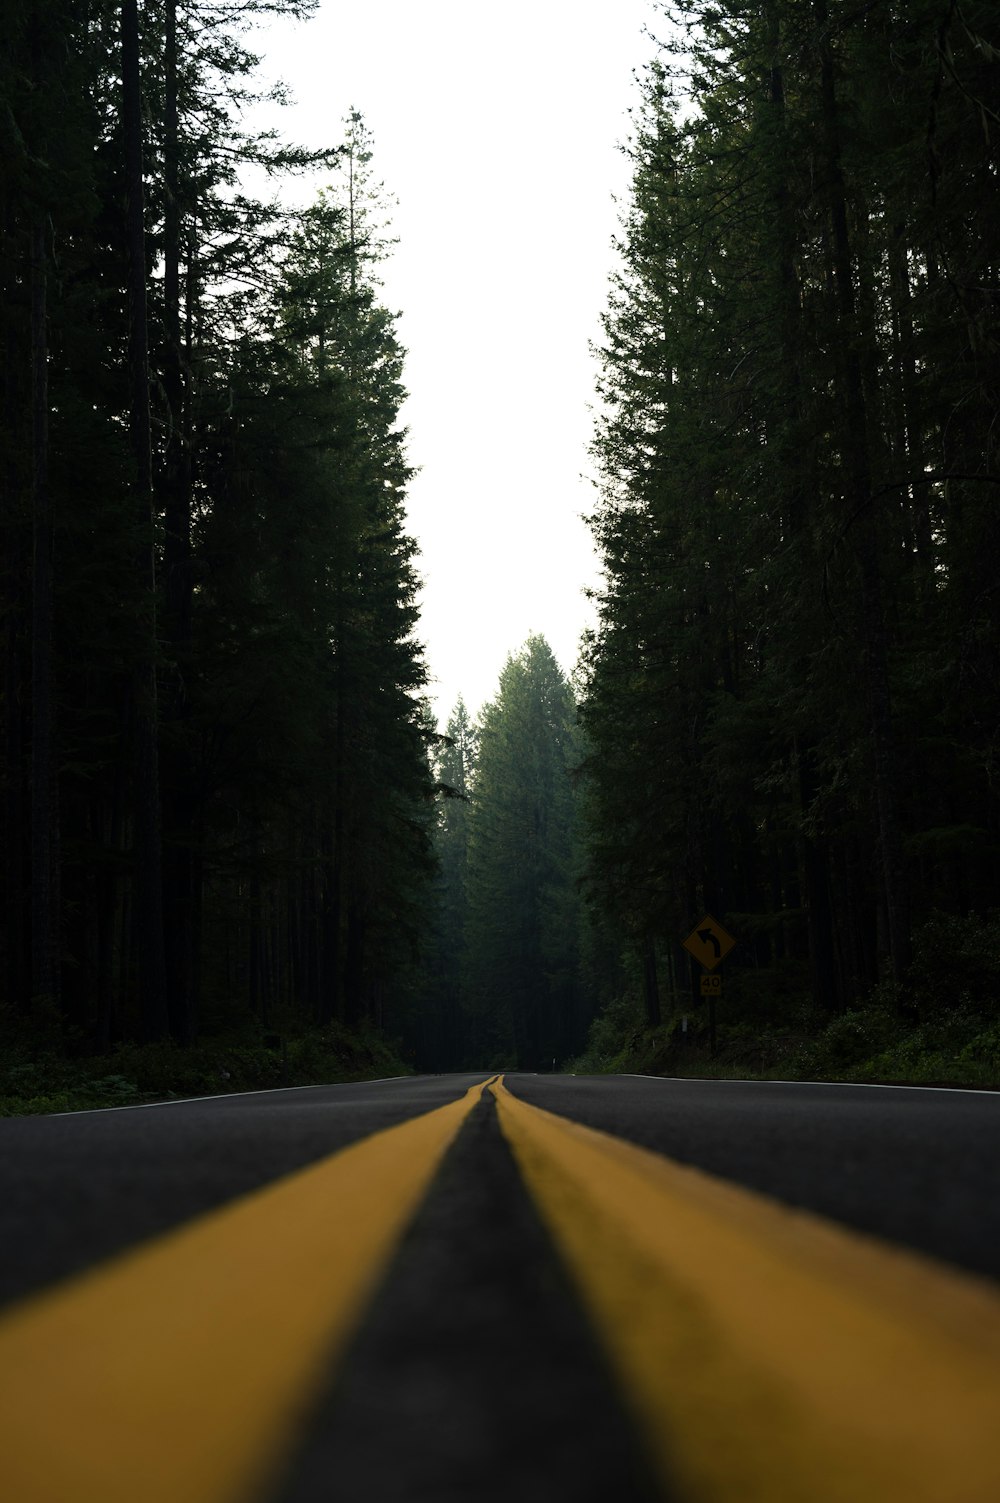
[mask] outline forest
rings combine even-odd
[[[61,1052],[105,1054],[127,1041],[192,1049],[201,1036],[283,1036],[291,1014],[329,1033],[312,1051],[359,1050],[358,1031],[379,1035],[388,986],[417,943],[422,885],[430,872],[433,796],[416,624],[414,546],[403,525],[408,468],[397,417],[404,389],[393,315],[380,303],[377,270],[390,235],[362,118],[350,116],[341,139],[319,156],[241,128],[257,65],[244,36],[248,15],[309,9],[298,5],[86,5],[49,0],[12,13],[2,67],[3,488],[3,999],[8,1029]],[[270,179],[327,168],[330,186],[298,213],[245,191],[249,167]]]
[[[603,566],[595,621],[568,676],[540,635],[511,653],[491,703],[435,726],[419,632],[417,544],[406,528],[405,356],[378,275],[393,235],[368,129],[357,111],[320,154],[243,124],[259,92],[250,26],[270,14],[308,16],[311,0],[36,2],[6,10],[0,108],[0,488],[1,1096],[18,1109],[418,1068],[638,1069],[995,1082],[1000,1078],[1000,463],[1000,16],[986,0],[722,0],[657,6],[627,148],[633,172],[596,361],[592,528]],[[711,1021],[682,939],[709,912],[737,939]],[[318,171],[329,185],[295,209],[268,187]]]
[[[1000,322],[1000,17],[993,5],[934,0],[855,6],[826,0],[674,6],[675,33],[647,70],[635,119],[633,189],[604,327],[595,451],[602,480],[592,522],[607,571],[598,626],[585,650],[583,708],[591,807],[589,881],[602,917],[647,954],[646,1023],[660,1021],[654,967],[666,974],[672,1000],[688,985],[675,943],[708,910],[736,937],[723,1011],[769,1063],[783,1033],[793,1054],[804,1035],[826,1035],[826,1071],[883,1054],[882,1072],[898,1078],[961,1067],[996,1081],[1000,865],[998,625]]]

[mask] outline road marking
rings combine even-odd
[[[991,1086],[967,1087],[945,1085],[935,1086],[870,1082],[793,1080],[783,1079],[747,1079],[735,1077],[666,1077],[628,1072],[617,1072],[624,1078],[646,1079],[669,1083],[700,1084],[719,1084],[809,1086],[905,1091],[911,1093],[919,1091],[986,1096],[1000,1094],[1000,1088]],[[611,1076],[596,1077],[606,1079]]]
[[[1000,1296],[990,1284],[825,1222],[524,1102],[507,1091],[502,1079],[494,1085],[501,1125],[545,1221],[561,1250],[645,1430],[655,1459],[678,1495],[695,1503],[895,1503],[995,1503],[1000,1496]]]
[[[152,1102],[126,1103],[101,1108],[77,1109],[62,1112],[39,1114],[48,1117],[63,1117],[69,1115],[80,1115],[111,1111],[118,1112],[184,1105],[215,1100],[230,1100],[245,1096],[331,1089],[337,1086],[367,1085],[403,1081],[412,1082],[429,1077],[423,1076],[401,1075],[354,1081],[343,1081],[295,1087],[287,1086],[217,1093],[192,1098],[178,1097]]]
[[[375,1135],[20,1305],[0,1322],[0,1449],[4,1497],[25,1503],[237,1503],[262,1494],[293,1443],[318,1386],[327,1380],[332,1358],[344,1346],[446,1149],[483,1092],[484,1079],[458,1100]]]

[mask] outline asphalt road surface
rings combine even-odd
[[[1000,1279],[1000,1094],[970,1091],[771,1082],[661,1080],[635,1077],[509,1076],[508,1083],[525,1100],[746,1186],[981,1273]]]
[[[478,1074],[257,1093],[149,1107],[0,1121],[0,1446],[11,1503],[223,1503],[457,1503],[465,1499],[555,1503],[675,1498],[679,1502],[993,1503],[1000,1494],[1000,1097],[988,1093],[816,1085]]]

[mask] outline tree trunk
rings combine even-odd
[[[365,995],[365,966],[367,922],[363,900],[356,892],[351,892],[347,903],[345,956],[344,961],[344,993],[346,1021],[351,1025],[359,1024],[367,1013],[367,999]]]
[[[321,926],[317,988],[317,1020],[322,1026],[340,1015],[339,1001],[341,982],[342,872],[340,857],[343,834],[338,802],[331,822],[328,814],[322,840],[322,895]]]
[[[141,641],[138,665],[133,676],[132,724],[135,777],[135,888],[133,914],[141,1022],[144,1035],[152,1040],[168,1033],[163,926],[156,665],[156,593],[146,290],[141,93],[137,0],[123,0],[121,18],[123,126],[125,150],[126,215],[129,322],[130,428],[133,452],[136,530],[139,541],[136,563],[141,592]]]
[[[114,965],[116,919],[119,903],[117,863],[121,842],[122,768],[120,759],[115,759],[110,808],[106,817],[102,799],[96,797],[92,816],[92,838],[96,846],[104,845],[110,857],[102,865],[97,875],[95,902],[96,951],[96,984],[97,1004],[95,1042],[99,1052],[107,1052],[113,1039],[115,1026]]]
[[[661,1022],[661,1012],[654,940],[649,936],[644,942],[643,953],[643,985],[646,1016],[649,1027],[659,1027]]]
[[[868,417],[863,386],[853,275],[853,267],[842,160],[839,111],[829,36],[826,0],[816,0],[821,69],[822,103],[829,187],[834,288],[840,326],[838,344],[842,353],[839,380],[842,409],[842,441],[847,479],[846,489],[847,519],[859,564],[864,674],[871,732],[874,788],[884,893],[889,956],[893,980],[901,985],[912,959],[909,902],[902,840],[888,664],[888,649],[879,558],[879,545],[869,467]]]
[[[163,716],[166,733],[162,763],[164,921],[169,938],[166,965],[171,1032],[183,1044],[194,1042],[197,1030],[194,930],[196,783],[190,736],[191,703],[188,679],[192,669],[191,467],[183,368],[180,281],[181,244],[177,16],[176,0],[167,0],[164,17],[164,211],[163,282],[165,338],[162,387],[167,409],[167,430],[162,481],[164,512],[164,634],[169,675],[165,686]]]
[[[777,6],[770,6],[768,15],[769,39],[772,52],[769,87],[776,166],[773,195],[778,258],[784,409],[780,460],[782,476],[783,505],[790,537],[797,539],[805,575],[809,569],[809,487],[806,483],[799,432],[802,404],[801,350],[802,342],[800,289],[794,262],[795,229],[787,167],[784,77],[779,61],[780,23]],[[801,744],[791,751],[799,766],[799,837],[808,921],[810,965],[814,1000],[827,1011],[836,1001],[829,880],[829,851],[827,842],[805,828],[815,794],[812,747]],[[796,666],[802,682],[808,681],[810,667],[803,659]]]
[[[919,383],[909,270],[907,263],[906,229],[904,224],[897,224],[890,237],[889,266],[900,379],[903,425],[901,452],[907,474],[917,478],[924,469],[923,427],[920,408]],[[914,546],[919,563],[918,598],[924,603],[931,598],[934,592],[932,531],[928,486],[916,485],[909,489]]]
[[[53,749],[54,696],[52,643],[53,625],[53,535],[48,469],[48,385],[46,220],[39,209],[32,215],[30,253],[30,319],[32,436],[32,594],[31,617],[32,667],[30,780],[31,914],[31,998],[53,1004],[59,1000],[59,935],[58,931],[56,794]]]
[[[29,842],[26,767],[25,709],[28,649],[26,639],[28,534],[20,498],[23,488],[12,442],[3,457],[3,508],[2,512],[3,580],[2,614],[4,653],[3,696],[3,833],[3,882],[2,899],[5,924],[3,959],[6,969],[6,996],[17,1009],[26,1010],[31,996],[28,891],[29,873],[28,854]],[[3,368],[3,431],[14,436],[23,423],[20,377],[26,363],[21,328],[7,320]],[[8,203],[0,199],[0,221],[5,227],[4,253],[0,261],[4,275],[0,293],[4,307],[12,307],[21,260]]]
[[[809,942],[809,954],[813,1000],[823,1011],[833,1011],[838,1003],[830,877],[830,856],[828,842],[804,831],[801,836],[801,863],[805,889]],[[800,738],[797,750],[800,807],[803,818],[810,818],[817,791],[814,748]]]
[[[327,822],[329,845],[323,931],[323,969],[320,1014],[320,1022],[328,1022],[334,1017],[340,1017],[353,1005],[346,992],[347,983],[342,973],[347,968],[341,959],[341,938],[344,908],[343,892],[345,876],[344,853],[346,826],[344,803],[346,783],[344,772],[346,741],[344,721],[345,699],[342,661],[344,632],[342,623],[337,621],[337,680],[335,715],[332,824]]]

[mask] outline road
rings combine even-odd
[[[1000,1097],[985,1093],[793,1084],[479,1074],[256,1093],[150,1107],[0,1121],[0,1454],[10,1503],[322,1503],[449,1503],[472,1498],[554,1503],[672,1499],[679,1503],[993,1503],[1000,1494],[1000,1185]]]

